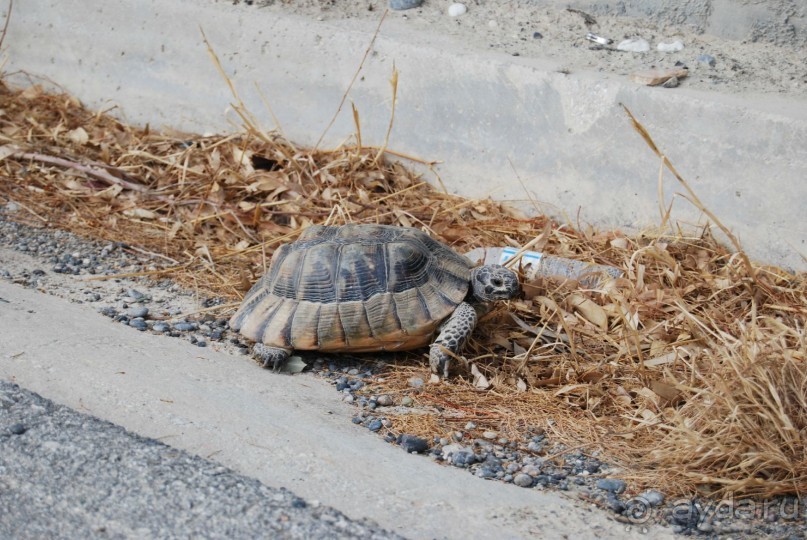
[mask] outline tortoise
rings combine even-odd
[[[520,290],[517,273],[498,264],[473,267],[469,260],[418,229],[375,224],[350,224],[341,226],[309,226],[296,241],[280,246],[272,256],[269,271],[250,288],[230,322],[230,327],[256,343],[252,351],[265,368],[280,369],[293,350],[317,350],[325,352],[359,352],[409,350],[430,345],[430,365],[433,372],[448,376],[451,356],[459,353],[475,326],[480,313],[493,301],[513,298]]]

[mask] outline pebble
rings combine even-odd
[[[649,490],[642,493],[640,497],[644,499],[649,504],[654,507],[663,504],[665,498],[664,494],[656,490]]]
[[[442,457],[453,465],[460,467],[466,467],[476,462],[476,456],[471,449],[458,444],[453,444],[442,447]]]
[[[405,396],[401,401],[401,405],[405,407],[410,407],[414,404],[414,400],[410,397],[409,396]]]
[[[419,388],[423,387],[424,383],[423,379],[415,377],[408,379],[408,385],[411,387],[415,388]]]
[[[544,36],[539,32],[535,31],[537,32],[534,32],[532,37],[535,39],[543,39]]]
[[[683,42],[679,40],[674,41],[669,43],[665,42],[661,42],[657,44],[657,50],[661,52],[677,52],[683,50],[684,46]]]
[[[174,324],[174,329],[178,331],[183,332],[192,331],[198,329],[198,324],[189,322],[182,322]]]
[[[16,435],[20,435],[24,434],[27,430],[25,426],[23,424],[19,423],[14,423],[16,424],[12,424],[9,428],[10,433]]]
[[[130,289],[127,291],[127,295],[131,298],[136,301],[143,300],[146,296],[141,292],[135,289]]]
[[[675,88],[679,86],[680,82],[680,80],[676,77],[671,77],[663,83],[662,82],[662,87],[667,88]]]
[[[492,431],[485,431],[484,433],[483,431],[483,436],[485,439],[492,440],[497,438],[497,433]]]
[[[390,0],[389,5],[390,9],[399,11],[411,9],[416,8],[421,6],[424,0]]]
[[[707,520],[704,521],[699,523],[698,523],[697,527],[696,527],[699,532],[704,533],[708,533],[713,532],[714,528],[711,522]]]
[[[621,42],[617,45],[617,49],[622,51],[642,53],[650,51],[650,46],[647,40],[639,38],[630,38],[632,39],[627,39]]]
[[[377,398],[377,404],[380,406],[389,406],[393,405],[393,400],[391,396],[387,395],[382,395]]]
[[[673,509],[670,519],[671,523],[686,528],[695,528],[700,520],[701,512],[696,503],[694,501],[687,504],[677,504]]]
[[[602,490],[613,493],[621,493],[625,490],[626,486],[626,482],[624,480],[612,478],[602,478],[596,481],[596,487]]]
[[[427,440],[413,435],[403,434],[398,437],[398,444],[408,453],[418,453],[425,452],[429,447]]]
[[[132,327],[135,328],[140,331],[144,331],[147,329],[147,325],[145,321],[141,318],[136,318],[131,320],[130,320],[128,324]]]
[[[475,475],[480,478],[493,478],[497,475],[494,471],[487,467],[481,467],[476,471]]]
[[[465,4],[459,3],[452,3],[448,8],[447,12],[449,16],[453,17],[457,17],[462,15],[467,12],[467,8]]]
[[[383,425],[381,420],[377,419],[376,419],[367,424],[367,428],[371,431],[375,432],[380,430],[381,429]]]
[[[520,487],[531,487],[533,483],[533,479],[530,475],[522,473],[514,475],[513,482],[514,484]]]
[[[716,60],[714,56],[707,54],[700,54],[695,60],[700,63],[706,64],[711,67],[714,67],[716,64]]]
[[[540,443],[532,441],[528,444],[527,449],[533,452],[538,452],[542,451],[544,446],[543,443]]]
[[[127,311],[127,315],[134,318],[143,318],[147,316],[149,312],[148,308],[143,306],[139,306],[130,309]]]
[[[468,422],[465,426],[465,430],[469,431],[472,430],[476,429],[477,425],[476,423],[472,422]]]

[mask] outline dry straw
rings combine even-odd
[[[480,431],[489,429],[511,438],[541,428],[573,449],[604,451],[606,459],[623,465],[635,488],[652,485],[681,493],[730,491],[742,496],[805,492],[807,485],[805,404],[807,400],[806,276],[752,263],[736,243],[734,253],[721,246],[705,227],[698,235],[635,235],[558,224],[544,216],[528,217],[490,200],[468,200],[433,189],[404,165],[384,158],[391,153],[352,144],[328,151],[298,148],[274,133],[262,130],[240,101],[235,104],[246,130],[237,135],[203,136],[136,129],[104,114],[90,112],[71,96],[48,94],[35,85],[22,91],[0,87],[0,164],[4,175],[0,197],[23,208],[17,218],[45,226],[58,226],[82,235],[121,241],[166,258],[167,266],[151,272],[234,302],[263,271],[274,249],[314,223],[372,222],[417,227],[462,251],[481,246],[528,245],[546,253],[620,267],[626,276],[598,289],[583,289],[576,283],[543,279],[526,283],[524,296],[486,316],[465,354],[477,375],[465,374],[446,382],[415,388],[408,383],[413,376],[428,380],[428,364],[419,353],[386,357],[388,369],[367,391],[412,398],[424,414],[393,415],[393,430],[424,435],[446,435],[473,420]],[[668,166],[696,204],[719,225],[654,144],[664,166]],[[649,144],[653,139],[633,120]]]

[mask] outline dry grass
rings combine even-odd
[[[312,223],[374,222],[419,227],[461,251],[480,246],[523,245],[533,241],[535,250],[621,268],[626,276],[595,290],[546,279],[525,284],[525,296],[488,315],[465,353],[491,386],[481,390],[469,376],[415,390],[406,382],[413,376],[428,379],[427,361],[415,354],[394,356],[383,380],[370,388],[400,398],[407,394],[434,414],[397,416],[394,429],[419,434],[444,435],[470,421],[509,437],[539,427],[573,448],[603,450],[609,460],[626,465],[636,487],[658,485],[680,493],[733,491],[738,497],[807,491],[807,418],[807,347],[805,336],[807,279],[776,268],[757,265],[721,246],[706,230],[694,237],[676,233],[633,236],[559,224],[543,216],[529,218],[492,201],[467,200],[437,191],[402,165],[380,157],[379,149],[349,146],[327,151],[299,149],[275,134],[262,132],[241,109],[247,129],[243,134],[205,137],[137,130],[103,114],[89,112],[70,96],[46,94],[36,87],[22,91],[0,88],[0,154],[3,177],[0,199],[20,203],[31,222],[61,227],[82,235],[122,241],[178,261],[159,275],[235,301],[262,272],[273,250]]]

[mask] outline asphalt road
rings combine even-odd
[[[376,539],[401,538],[368,521],[352,520],[333,508],[319,504],[312,505],[285,489],[276,489],[236,473],[216,463],[130,432],[116,425],[62,406],[8,382],[0,381],[0,538],[13,538],[372,538]]]

